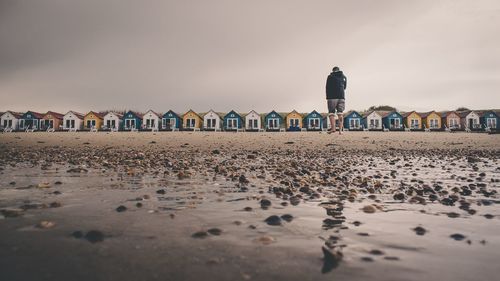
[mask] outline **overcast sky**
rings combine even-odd
[[[361,110],[373,105],[388,104],[403,110],[445,110],[464,106],[477,109],[500,107],[500,1],[381,0],[377,1],[289,0],[198,0],[161,1],[143,0],[30,0],[0,0],[0,110],[79,111],[110,109],[126,109],[166,111],[172,109],[181,112],[191,108],[197,111],[228,111],[232,109],[244,112],[254,109],[261,112],[273,110],[307,112],[315,109],[326,112],[325,81],[333,66],[337,65],[347,74],[348,84],[346,96],[347,108]]]

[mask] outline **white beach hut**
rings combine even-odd
[[[151,110],[149,110],[143,115],[143,119],[142,123],[143,125],[143,129],[158,131],[160,125],[161,115]]]
[[[82,130],[83,126],[84,115],[80,113],[72,111],[67,112],[63,117],[63,130],[74,131]]]
[[[480,117],[479,114],[473,111],[468,112],[462,113],[461,112],[462,122],[462,126],[468,130],[476,130],[481,129]]]
[[[256,111],[252,110],[245,116],[245,130],[248,131],[258,131],[262,129],[262,121],[261,117]]]
[[[203,117],[203,128],[204,130],[215,131],[220,131],[222,127],[223,120],[221,116],[219,114],[212,110],[208,111]]]
[[[1,115],[0,120],[0,125],[4,131],[13,131],[18,130],[19,126],[19,121],[22,117],[22,113],[15,112],[11,111],[8,111]]]
[[[121,129],[123,114],[114,112],[109,112],[104,116],[103,120],[104,124],[103,125],[103,129],[105,130],[118,131],[120,127]]]
[[[380,114],[376,111],[371,111],[366,114],[364,118],[364,125],[366,129],[371,130],[381,130],[383,129],[382,120],[382,115]]]

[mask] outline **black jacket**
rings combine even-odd
[[[341,70],[336,72],[333,72],[328,76],[326,84],[326,98],[329,99],[345,99],[344,89],[345,90],[346,89],[347,81],[346,77]]]

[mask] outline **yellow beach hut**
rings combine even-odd
[[[296,111],[297,110],[293,110],[293,111],[287,114],[285,118],[286,126],[286,130],[289,131],[301,131],[301,129],[303,126],[303,120],[304,116]]]
[[[436,130],[441,130],[442,128],[441,117],[437,112],[433,111],[425,113],[421,113],[422,118],[422,122],[425,128],[425,129]]]
[[[84,128],[88,130],[100,130],[103,124],[104,120],[104,116],[105,114],[98,113],[93,111],[89,111],[84,117]]]
[[[414,130],[422,130],[422,118],[420,114],[414,111],[410,111],[412,112],[403,113],[402,115],[404,119],[405,126],[407,129]]]
[[[183,129],[188,130],[199,130],[202,126],[203,122],[203,118],[200,117],[197,113],[192,110],[190,110],[184,114],[182,118],[183,120]]]

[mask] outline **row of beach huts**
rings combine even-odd
[[[296,131],[322,131],[332,128],[327,114],[314,111],[307,113],[300,113],[294,110],[288,113],[272,111],[268,113],[261,114],[253,110],[244,114],[233,111],[222,113],[211,110],[204,113],[197,113],[192,110],[179,114],[171,110],[163,114],[150,110],[145,113],[140,113],[135,111],[119,112],[114,111],[102,112],[91,111],[85,114],[72,111],[63,114],[51,111],[44,113],[29,111],[23,113],[10,111],[0,113],[0,128],[3,132],[22,131],[32,132],[37,131],[153,131]],[[362,113],[355,111],[349,111],[344,114],[344,129],[352,131],[454,131],[458,130],[467,131],[499,131],[500,112],[493,110],[478,111],[468,110],[466,111],[424,112],[370,111]]]

